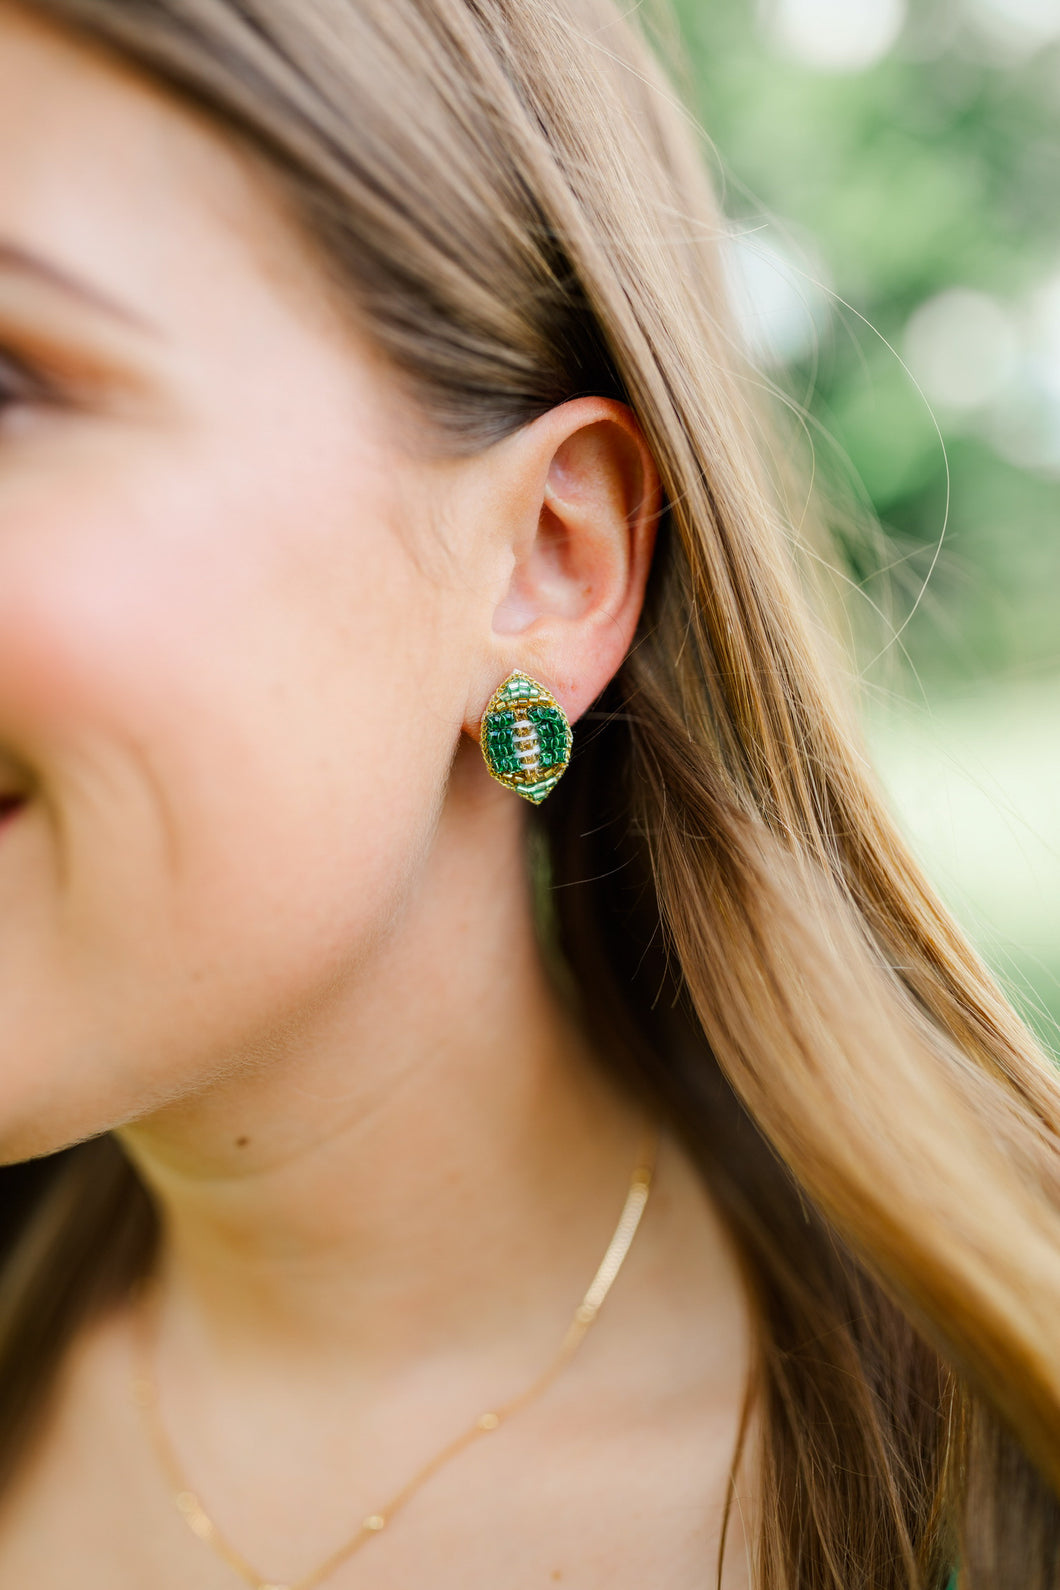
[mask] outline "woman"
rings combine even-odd
[[[0,7],[0,789],[2,1124],[7,1234],[0,1307],[0,1587],[316,1586],[841,1587],[1026,1590],[1055,1584],[1060,1553],[1060,1233],[1056,1077],[920,877],[885,815],[833,685],[840,668],[808,612],[770,461],[770,430],[725,303],[718,216],[688,127],[635,27],[603,0],[35,0]]]

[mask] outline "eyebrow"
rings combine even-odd
[[[157,336],[157,328],[133,311],[115,300],[93,285],[79,278],[62,267],[14,242],[0,237],[0,270],[34,276],[85,304],[125,324]]]

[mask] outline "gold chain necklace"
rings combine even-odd
[[[175,1505],[192,1532],[218,1555],[252,1590],[313,1590],[390,1523],[395,1515],[431,1476],[480,1437],[493,1432],[546,1389],[571,1360],[596,1317],[619,1272],[637,1230],[651,1188],[658,1144],[657,1129],[645,1129],[623,1210],[599,1268],[574,1314],[556,1355],[538,1379],[511,1400],[479,1415],[474,1422],[434,1455],[379,1510],[364,1516],[353,1535],[312,1571],[288,1586],[263,1577],[225,1538],[183,1476],[178,1459],[161,1420],[157,1388],[150,1367],[150,1320],[158,1297],[148,1297],[141,1315],[138,1358],[132,1376],[132,1397],[143,1416],[155,1452],[172,1489]]]

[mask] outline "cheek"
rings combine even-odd
[[[75,501],[28,504],[0,549],[0,742],[35,771],[40,795],[0,838],[0,1017],[6,1053],[20,1058],[0,1078],[0,1137],[16,1155],[29,1117],[48,1148],[194,1085],[353,970],[390,917],[427,843],[459,725],[444,664],[453,660],[434,586],[417,575],[388,519],[380,483],[370,474],[290,499],[246,471],[237,487],[203,469],[126,479],[120,499],[102,478],[86,480]]]

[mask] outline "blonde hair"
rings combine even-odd
[[[601,1059],[670,1121],[695,1156],[741,1253],[757,1323],[755,1581],[770,1590],[939,1589],[956,1560],[969,1590],[1046,1590],[1060,1552],[1060,1091],[1053,1071],[921,876],[887,815],[833,684],[839,669],[807,604],[776,482],[767,475],[772,419],[736,336],[719,246],[726,235],[695,134],[640,31],[605,0],[36,0],[29,6],[137,65],[219,121],[253,155],[317,247],[322,269],[401,374],[447,447],[473,451],[580,391],[620,396],[638,415],[661,471],[667,501],[643,615],[631,652],[587,719],[565,781],[531,821],[550,864],[552,932]],[[88,1306],[147,1261],[153,1229],[142,1191],[107,1139],[67,1154],[27,1192],[0,1287],[0,1408],[12,1462],[66,1339]]]

